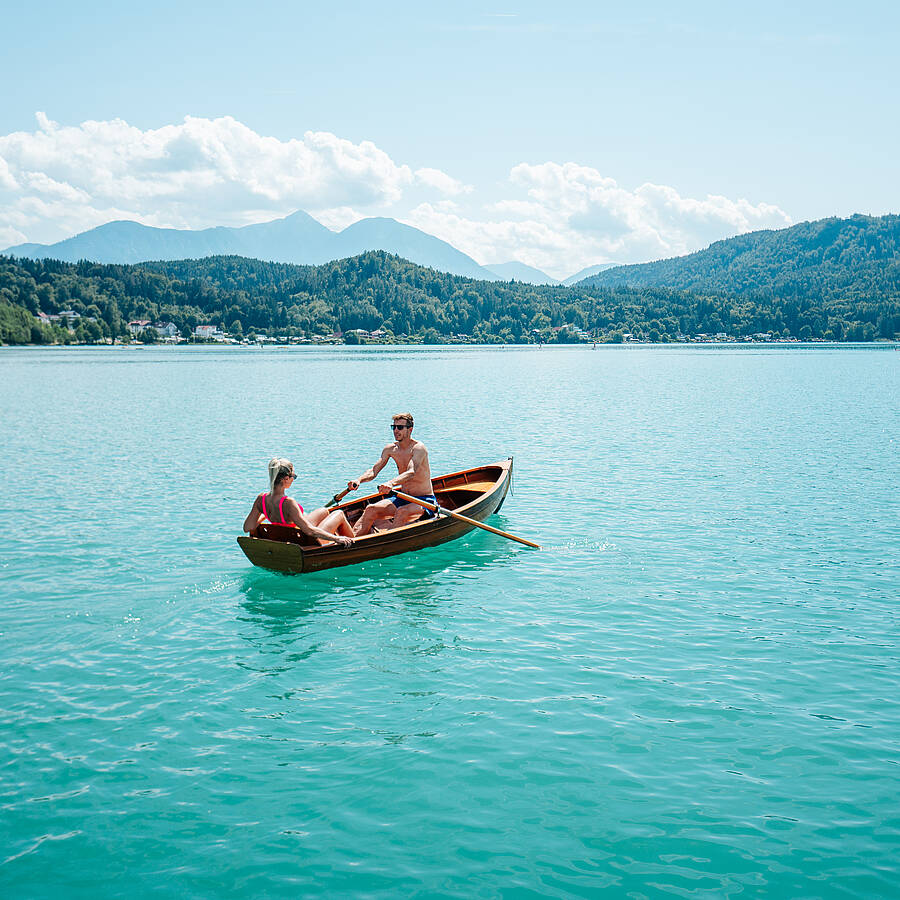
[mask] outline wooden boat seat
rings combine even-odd
[[[275,523],[262,523],[257,528],[256,537],[269,540],[278,541],[297,544],[303,546],[317,546],[316,542],[312,541],[308,536],[303,534],[299,529],[292,526],[288,526]]]
[[[435,494],[438,500],[438,504],[445,509],[455,510],[479,498],[485,492],[475,489],[471,485],[460,486],[449,488],[436,490]]]
[[[474,481],[470,483],[460,483],[441,488],[436,488],[435,492],[439,505],[450,510],[455,510],[475,500],[495,487],[495,483],[488,481]]]
[[[494,488],[496,483],[488,481],[481,481],[477,482],[470,482],[463,485],[459,485],[454,489],[461,489],[475,491],[479,493],[485,493]]]

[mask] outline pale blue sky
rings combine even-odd
[[[0,135],[37,131],[36,111],[65,127],[120,118],[141,132],[182,123],[186,115],[210,120],[229,115],[258,135],[285,141],[324,131],[355,144],[370,140],[399,167],[438,169],[472,189],[458,196],[452,215],[480,221],[499,215],[486,204],[534,200],[535,177],[511,191],[510,172],[518,164],[577,163],[631,193],[647,182],[672,189],[680,199],[702,201],[710,195],[774,206],[792,222],[830,215],[900,212],[900,102],[900,14],[897,3],[647,3],[456,3],[437,6],[417,3],[151,3],[140,9],[120,3],[35,3],[4,8],[4,51],[0,58]],[[364,203],[351,191],[346,203],[330,194],[327,206],[346,208],[332,220],[382,213],[425,225],[408,211],[425,197],[411,187],[400,201]],[[18,216],[6,232],[37,240],[56,239],[49,224]],[[755,211],[744,228],[784,223]],[[514,247],[498,243],[494,256]],[[469,227],[469,242],[482,233]]]

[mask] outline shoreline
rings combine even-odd
[[[621,352],[635,350],[707,349],[711,350],[764,348],[795,349],[900,350],[900,341],[881,340],[866,342],[846,342],[780,340],[776,341],[745,341],[651,342],[552,344],[445,343],[435,344],[411,343],[382,343],[350,344],[329,342],[294,344],[228,344],[215,342],[203,343],[109,344],[1,344],[0,350],[110,351],[187,350],[199,352],[212,350],[231,352],[288,351],[305,352],[325,350],[344,350],[380,352],[386,350],[456,350],[471,349],[505,351],[544,350],[560,351],[592,350],[613,350]]]

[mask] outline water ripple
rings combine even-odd
[[[6,359],[3,420],[23,423],[6,441],[0,500],[11,521],[32,495],[20,472],[68,467],[68,494],[11,535],[0,565],[0,795],[3,895],[88,897],[159,892],[190,896],[240,895],[433,896],[891,896],[900,877],[900,821],[894,800],[900,756],[900,647],[896,503],[898,410],[895,353],[679,353],[447,352],[234,355],[150,350],[140,354],[12,353]],[[439,470],[516,453],[516,488],[495,524],[544,544],[537,553],[481,532],[420,553],[295,579],[250,568],[234,546],[234,533],[275,449],[303,461],[303,501],[325,499],[382,439],[384,416],[411,403]],[[474,435],[459,426],[484,406],[484,384],[492,385],[490,429]],[[196,491],[198,446],[216,474],[208,491]],[[327,455],[306,438],[326,418],[334,427]],[[567,434],[546,428],[550,409]]]

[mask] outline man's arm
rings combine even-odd
[[[348,481],[348,489],[354,491],[364,482],[372,481],[388,462],[391,456],[391,445],[387,445],[384,449],[379,460],[358,479]]]

